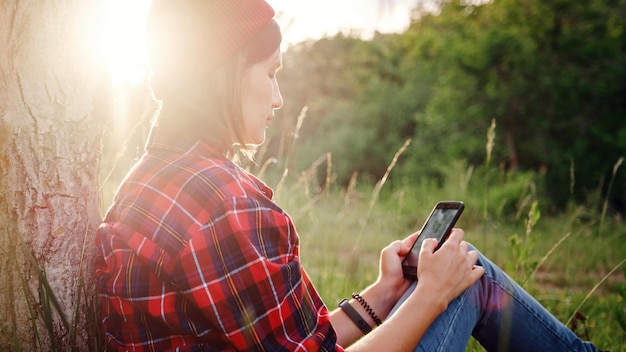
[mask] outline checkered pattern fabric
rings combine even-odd
[[[206,145],[199,142],[189,145],[168,146],[153,144],[120,186],[115,199],[96,235],[96,243],[99,250],[95,266],[103,327],[109,347],[119,350],[140,351],[318,351],[341,351],[329,319],[329,313],[300,263],[299,254],[299,238],[290,217],[272,201],[272,190],[256,178],[218,154]]]

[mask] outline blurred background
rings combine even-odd
[[[626,210],[626,172],[613,172],[626,154],[626,33],[626,4],[617,0],[581,1],[439,1],[392,0],[303,2],[272,0],[285,35],[284,67],[279,77],[285,104],[270,132],[270,140],[257,161],[262,164],[269,158],[276,158],[275,170],[287,165],[302,170],[327,152],[337,161],[332,176],[345,186],[355,171],[364,179],[377,180],[384,174],[390,157],[408,138],[413,141],[392,175],[393,183],[412,183],[426,178],[440,184],[446,169],[456,162],[475,167],[488,164],[506,175],[523,174],[533,179],[544,208],[555,214],[573,202],[601,209],[608,199],[606,212],[621,217]],[[128,2],[110,1],[110,24],[104,51],[109,57],[118,101],[114,129],[125,132],[145,116],[145,79],[147,71],[141,31],[149,0],[137,1],[133,11]],[[299,117],[306,106],[306,116],[299,127],[297,147],[290,149]],[[493,123],[492,137],[489,146],[487,132]],[[142,134],[134,138],[141,145]]]

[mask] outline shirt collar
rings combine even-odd
[[[146,144],[146,151],[150,152],[159,153],[159,152],[189,154],[197,155],[204,158],[217,159],[221,159],[225,165],[238,170],[244,175],[249,178],[252,183],[269,199],[273,199],[273,190],[254,175],[246,171],[230,160],[216,149],[208,144],[197,139],[190,138],[188,139],[178,137],[174,137],[170,134],[164,131],[160,131],[159,126],[153,126],[150,131]]]

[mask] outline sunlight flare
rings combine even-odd
[[[151,0],[108,0],[105,2],[104,27],[100,44],[100,51],[108,64],[114,86],[125,84],[137,85],[146,75],[148,71],[148,63],[145,41],[145,24]]]

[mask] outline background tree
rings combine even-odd
[[[98,178],[103,120],[95,114],[96,98],[103,67],[96,56],[99,2],[72,0],[28,1],[7,0],[0,3],[0,84],[0,282],[0,350],[10,350],[19,345],[25,350],[46,350],[87,349],[89,337],[85,326],[89,311],[85,306],[92,302],[94,286],[91,282],[92,234],[99,223]]]
[[[590,0],[575,2],[563,0],[503,0],[481,3],[456,1],[440,1],[436,13],[417,8],[411,27],[399,35],[378,35],[371,40],[362,40],[341,35],[294,47],[286,54],[281,83],[286,103],[282,115],[292,128],[298,110],[306,104],[309,108],[298,145],[301,167],[306,167],[326,152],[332,152],[337,179],[345,184],[355,171],[376,179],[383,174],[391,155],[408,136],[414,139],[394,173],[395,179],[415,180],[429,178],[439,182],[446,168],[459,161],[471,165],[484,165],[486,136],[492,120],[496,121],[496,139],[491,164],[513,174],[517,171],[531,172],[547,199],[541,204],[556,212],[569,202],[586,204],[595,209],[606,196],[610,198],[613,211],[626,213],[626,172],[617,173],[612,191],[608,187],[614,165],[626,152],[626,31],[626,0]]]
[[[514,1],[502,0],[481,6],[472,6],[451,3],[444,6],[440,15],[419,22],[408,32],[432,34],[432,29],[439,29],[439,40],[445,43],[436,54],[444,77],[437,85],[437,93],[429,106],[429,112],[464,130],[468,136],[481,136],[491,118],[498,120],[498,133],[506,152],[500,159],[511,169],[544,170],[546,191],[555,205],[563,205],[568,201],[587,201],[607,192],[606,185],[614,164],[626,152],[626,115],[624,96],[626,88],[624,45],[626,22],[626,2],[609,0],[573,2],[557,0],[547,1]],[[625,211],[626,177],[622,172],[618,188],[610,196],[616,209]],[[483,153],[479,145],[471,146],[460,155],[474,160]],[[470,126],[480,126],[481,130],[475,130]]]

